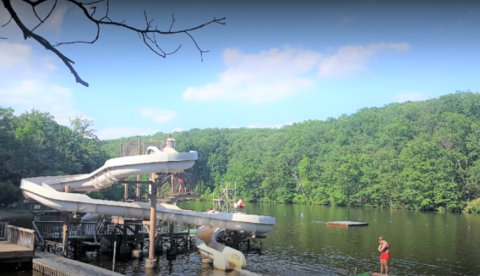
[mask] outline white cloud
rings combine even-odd
[[[395,101],[402,103],[402,102],[413,101],[423,101],[428,99],[428,96],[422,93],[414,92],[404,92],[397,94],[395,97]]]
[[[317,65],[322,55],[313,51],[297,49],[286,47],[283,51],[275,48],[260,53],[256,55],[250,55],[241,53],[239,49],[235,49],[227,48],[223,54],[223,58],[228,68],[225,72],[219,74],[219,81],[216,83],[209,83],[200,88],[190,87],[184,92],[183,97],[186,100],[221,100],[247,102],[255,104],[275,101],[308,89],[314,86],[313,81],[300,75],[309,71]]]
[[[2,42],[0,45],[0,74],[2,81],[0,81],[0,106],[5,107],[12,107],[18,114],[35,109],[49,113],[54,116],[56,121],[60,124],[65,125],[69,125],[69,118],[84,115],[79,111],[75,110],[75,103],[72,91],[68,88],[48,83],[48,76],[57,69],[54,63],[53,57],[47,56],[36,56],[29,45],[17,44]]]
[[[375,54],[383,50],[405,51],[409,49],[409,43],[383,43],[372,44],[365,47],[361,46],[355,46],[353,45],[345,46],[339,49],[338,53],[323,60],[320,65],[319,76],[323,78],[330,77],[337,77],[346,76],[358,71],[365,70],[366,68],[365,64]]]
[[[258,104],[277,101],[308,90],[315,86],[316,79],[304,76],[315,69],[319,69],[318,76],[322,78],[344,76],[365,69],[366,62],[374,55],[380,51],[387,50],[403,51],[409,48],[409,43],[379,43],[366,46],[347,46],[340,48],[335,55],[324,57],[321,53],[309,50],[299,49],[286,46],[283,50],[273,48],[267,51],[263,51],[258,54],[243,54],[239,49],[233,48],[224,49],[223,58],[228,68],[225,72],[218,74],[218,82],[208,83],[200,87],[189,87],[183,94],[183,100],[208,101],[216,100],[231,101],[236,101],[244,103]]]
[[[112,128],[107,128],[102,130],[98,130],[96,134],[99,139],[103,140],[112,139],[116,139],[124,137],[129,137],[133,136],[142,135],[140,136],[152,135],[158,132],[158,129],[146,128],[146,129],[130,127],[110,127]]]
[[[24,66],[28,63],[28,59],[32,56],[32,50],[30,46],[26,45],[19,44],[15,44],[4,42],[0,42],[0,68],[5,68],[15,66]]]
[[[149,119],[155,122],[162,123],[167,122],[172,120],[177,116],[176,112],[168,110],[159,109],[145,108],[141,108],[140,111],[141,116]]]
[[[61,27],[63,23],[63,20],[68,9],[68,7],[65,3],[61,2],[55,9],[49,18],[45,22],[45,27],[50,28],[55,30],[58,35],[61,31]]]
[[[69,126],[69,119],[77,116],[81,116],[82,114],[74,108],[74,99],[72,93],[69,88],[67,88],[55,85],[50,85],[40,80],[30,79],[23,81],[16,86],[8,88],[0,88],[0,105],[4,107],[10,107],[14,108],[17,114],[34,109],[49,113],[54,116],[56,121],[60,124]]]

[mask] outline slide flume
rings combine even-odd
[[[93,199],[83,194],[63,192],[68,184],[70,192],[79,191],[86,192],[99,190],[116,184],[118,180],[131,175],[172,172],[181,172],[192,167],[199,156],[195,151],[179,153],[172,149],[166,153],[154,147],[148,147],[147,155],[143,155],[123,157],[107,160],[103,166],[90,174],[28,178],[22,179],[21,184],[21,190],[26,198],[30,198],[42,204],[58,210],[79,213],[101,214],[129,218],[136,218],[149,219],[150,213],[150,204],[120,202]],[[275,222],[275,218],[266,216],[249,215],[237,213],[221,213],[212,214],[183,210],[174,205],[157,204],[157,219],[199,225],[252,232],[260,234],[270,232]]]
[[[22,179],[21,184],[21,189],[25,197],[29,198],[54,209],[76,213],[99,214],[129,218],[150,219],[150,204],[120,202],[104,200],[93,199],[86,195],[77,193],[70,193],[75,191],[84,192],[97,191],[111,186],[117,183],[119,179],[132,175],[156,173],[169,173],[181,172],[192,167],[198,157],[197,152],[179,153],[168,147],[163,151],[155,147],[148,147],[146,155],[130,156],[107,160],[103,166],[90,174],[28,178]],[[203,226],[198,230],[204,234],[202,239],[196,236],[196,243],[204,259],[212,262],[216,269],[229,270],[237,268],[245,268],[246,264],[245,258],[241,252],[216,242],[215,238],[223,229],[240,230],[262,234],[271,231],[276,218],[264,216],[250,215],[238,213],[225,213],[221,212],[213,214],[183,210],[174,205],[164,204],[157,204],[156,218],[160,220],[171,221]],[[203,239],[209,240],[207,245]],[[65,192],[67,185],[69,193]]]

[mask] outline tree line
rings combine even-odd
[[[247,201],[259,202],[367,206],[428,210],[465,211],[480,211],[480,173],[480,93],[458,92],[435,99],[419,102],[393,103],[380,108],[364,108],[355,113],[325,120],[311,120],[276,129],[194,129],[172,134],[177,141],[177,151],[197,150],[200,158],[190,171],[201,179],[203,196],[208,199],[217,194],[223,182],[237,183],[237,193]],[[117,156],[121,140],[111,140],[101,142],[111,157]],[[157,133],[149,138],[163,139],[167,136],[163,133]]]
[[[92,122],[79,116],[70,120],[71,127],[59,125],[49,113],[33,110],[15,117],[13,109],[0,107],[0,191],[0,203],[7,204],[21,200],[22,196],[19,187],[22,178],[43,176],[66,175],[89,173],[93,171],[103,164],[107,158],[107,154],[100,147],[100,141],[91,128]]]
[[[393,103],[380,108],[364,108],[353,114],[322,120],[311,120],[275,129],[266,128],[260,129],[196,129],[173,133],[179,151],[197,150],[200,157],[188,174],[196,176],[203,197],[209,199],[216,196],[224,183],[237,183],[237,196],[243,197],[244,201],[259,202],[383,207],[412,209],[480,212],[480,107],[480,93],[458,92],[435,99],[419,102]],[[0,109],[0,184],[2,190],[17,188],[21,178],[32,176],[89,173],[102,165],[106,159],[119,156],[120,144],[134,138],[100,141],[90,129],[91,122],[80,118],[73,119],[71,128],[58,125],[48,113],[33,111],[15,117],[12,109]],[[103,198],[122,198],[122,189],[115,187],[108,193],[96,196]],[[145,138],[154,139],[165,139],[168,134],[159,133]]]

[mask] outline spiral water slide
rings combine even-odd
[[[107,160],[103,166],[89,174],[62,176],[52,176],[21,179],[21,189],[26,199],[32,199],[44,205],[58,210],[79,213],[99,214],[129,218],[150,219],[150,204],[119,202],[93,199],[86,195],[72,192],[84,192],[97,191],[115,185],[119,180],[131,175],[158,173],[171,173],[182,172],[192,167],[198,157],[197,152],[193,151],[180,153],[168,148],[162,151],[155,147],[148,147],[146,155],[128,156]],[[172,221],[190,224],[235,230],[240,230],[262,234],[271,231],[276,219],[271,217],[233,213],[221,213],[212,214],[183,210],[174,205],[158,204],[156,216],[158,220]],[[66,189],[71,193],[66,193]]]

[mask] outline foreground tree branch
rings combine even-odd
[[[96,42],[100,36],[101,25],[112,25],[117,27],[124,28],[137,33],[147,47],[156,54],[164,58],[175,53],[182,47],[181,43],[174,51],[168,52],[164,51],[157,42],[156,35],[163,35],[184,33],[190,37],[200,53],[201,59],[203,62],[203,53],[209,52],[201,49],[195,39],[189,32],[195,31],[213,23],[225,25],[225,17],[219,19],[215,18],[214,19],[194,27],[180,30],[172,30],[174,24],[176,20],[172,14],[172,21],[169,27],[168,31],[159,30],[156,25],[153,29],[152,20],[148,20],[146,10],[144,12],[146,27],[142,29],[125,24],[125,21],[119,22],[113,21],[109,16],[110,7],[109,0],[100,0],[87,3],[83,3],[76,0],[63,0],[72,4],[82,10],[86,18],[97,26],[97,32],[95,38],[90,41],[81,41],[61,42],[53,45],[47,40],[33,31],[47,21],[57,6],[58,0],[52,0],[54,3],[50,11],[44,19],[41,19],[36,10],[37,6],[50,0],[21,0],[31,6],[34,13],[39,22],[31,31],[23,24],[22,20],[11,5],[11,0],[2,0],[5,7],[11,16],[10,20],[1,27],[8,25],[12,19],[21,30],[25,39],[32,38],[43,46],[57,55],[65,64],[70,70],[75,77],[76,81],[87,87],[90,85],[82,80],[72,65],[74,62],[68,58],[55,48],[60,45],[81,43],[92,44]],[[94,18],[97,7],[95,5],[101,3],[106,3],[106,12],[104,16],[99,19]],[[1,36],[0,39],[6,39]]]

